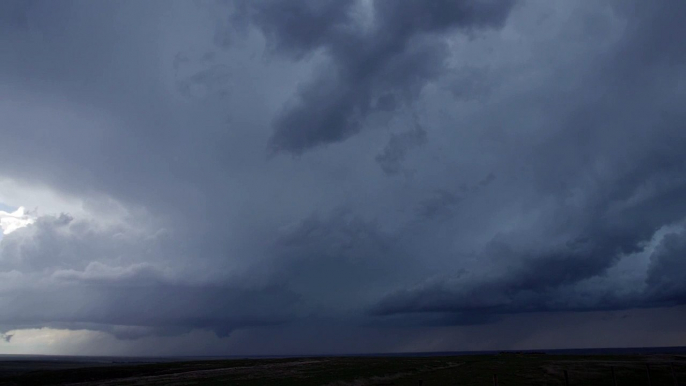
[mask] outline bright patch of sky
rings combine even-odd
[[[2,234],[7,235],[19,229],[27,226],[34,223],[35,219],[28,213],[24,207],[19,207],[16,211],[11,212],[0,210],[0,229],[2,229]]]

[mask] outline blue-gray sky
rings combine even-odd
[[[0,352],[131,354],[267,354],[667,345],[686,345],[686,332],[679,321],[686,317],[686,107],[686,3],[680,0],[537,1],[533,0],[261,0],[133,1],[7,0],[0,2],[0,205],[6,223],[26,225],[1,236],[0,249]],[[18,220],[9,213],[22,206],[28,209]]]

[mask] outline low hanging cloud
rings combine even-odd
[[[181,275],[182,271],[167,261],[172,257],[159,254],[168,240],[163,236],[152,237],[124,227],[100,227],[96,224],[61,215],[56,217],[42,216],[34,225],[6,237],[0,245],[1,267],[4,272],[16,272],[15,277],[0,287],[3,293],[13,295],[1,298],[0,305],[5,311],[0,319],[0,325],[14,326],[28,320],[31,326],[87,326],[108,331],[108,325],[139,327],[150,333],[171,328],[181,328],[184,332],[196,328],[210,329],[220,335],[226,335],[236,328],[247,325],[266,325],[282,323],[294,317],[293,307],[298,301],[298,296],[276,286],[255,288],[217,283],[198,282]]]

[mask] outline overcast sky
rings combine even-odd
[[[686,345],[686,47],[686,2],[645,0],[238,0],[136,1],[0,0],[0,255],[0,353],[156,355],[163,354],[275,354]]]

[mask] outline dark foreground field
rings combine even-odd
[[[568,375],[569,385],[614,385],[613,372],[618,386],[642,385],[664,386],[686,385],[686,355],[559,355],[506,353],[508,354],[434,357],[362,357],[275,359],[248,359],[174,362],[141,364],[123,363],[101,363],[70,361],[49,361],[12,359],[0,361],[0,385],[257,385],[446,385],[494,385],[494,373],[500,385],[565,385],[565,369]]]

